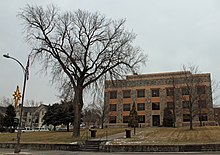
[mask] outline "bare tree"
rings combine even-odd
[[[173,120],[173,126],[175,129],[176,125],[176,96],[178,95],[176,90],[177,88],[174,76],[172,76],[171,79],[172,83],[170,88],[168,89],[167,90],[167,97],[168,95],[171,99],[172,100],[171,105],[168,105],[172,107],[167,107],[172,110]]]
[[[3,97],[1,101],[1,106],[5,107],[9,106],[9,105],[14,103],[13,99],[11,98],[9,98]]]
[[[132,45],[136,35],[132,32],[127,31],[124,27],[125,23],[125,19],[117,20],[108,19],[99,13],[92,13],[80,10],[73,12],[61,12],[55,7],[53,5],[49,6],[45,9],[40,6],[32,6],[28,5],[18,14],[24,21],[26,33],[26,37],[33,47],[33,51],[32,54],[43,64],[44,70],[51,68],[51,73],[53,76],[53,82],[60,85],[61,90],[66,96],[68,95],[73,98],[75,113],[73,136],[80,136],[80,116],[83,106],[83,93],[86,88],[93,88],[98,83],[103,83],[106,77],[110,79],[116,79],[129,72],[137,72],[141,63],[145,63],[146,59],[146,55],[142,54],[139,48]]]
[[[90,126],[91,124],[100,126],[100,124],[102,129],[104,128],[104,124],[106,121],[108,117],[108,105],[104,104],[104,100],[103,102],[104,97],[101,98],[102,95],[97,95],[100,97],[95,97],[92,104],[89,104],[84,110],[84,114],[83,121],[87,124],[85,125]]]
[[[43,103],[41,102],[37,102],[33,100],[26,100],[25,105],[25,106],[30,107],[37,107],[41,104]]]
[[[104,124],[106,123],[108,119],[109,107],[108,105],[104,103],[104,100],[100,100],[99,102],[99,106],[101,119],[101,128],[103,129],[104,128]]]
[[[215,80],[210,81],[212,82],[211,85],[212,85],[212,89],[213,101],[215,104],[213,105],[216,106],[219,104],[214,102],[217,102],[218,101],[220,94],[219,95],[219,90],[220,82]]]
[[[93,96],[93,102],[92,104],[95,109],[96,109],[96,113],[98,114],[100,121],[101,127],[103,130],[104,126],[104,122],[105,124],[108,119],[109,107],[109,105],[104,102],[104,84],[102,85],[98,84],[100,85],[97,86],[99,89],[94,90],[92,94]]]
[[[95,126],[99,126],[101,123],[101,121],[99,113],[100,113],[99,108],[98,110],[95,104],[91,104],[87,106],[84,110],[83,117],[83,122],[87,125],[85,126],[90,127],[91,125]]]
[[[212,98],[211,93],[212,93],[211,86],[211,81],[209,78],[208,81],[204,78],[203,74],[200,74],[198,66],[192,65],[188,65],[190,66],[183,65],[184,74],[184,78],[183,80],[185,86],[186,87],[182,88],[183,101],[186,101],[188,108],[190,120],[190,128],[192,131],[193,127],[193,118],[196,116],[200,117],[199,118],[200,124],[202,127],[202,110],[205,108],[207,108],[207,102],[212,102]],[[208,83],[205,84],[205,82],[208,82]],[[208,104],[209,105],[212,103]]]
[[[183,95],[187,95],[189,97],[183,97],[184,102],[185,101],[188,101],[188,105],[190,124],[190,130],[194,129],[193,128],[193,123],[194,111],[194,107],[197,101],[198,101],[198,97],[196,93],[196,86],[200,81],[201,80],[192,75],[198,73],[198,67],[196,66],[189,66],[183,65],[183,70],[185,71],[184,76],[184,81],[185,87],[186,88],[182,89]],[[189,70],[191,71],[188,71]]]

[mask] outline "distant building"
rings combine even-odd
[[[164,108],[168,106],[175,116],[175,124],[177,127],[189,125],[189,109],[187,106],[190,95],[186,92],[186,84],[183,79],[186,74],[191,76],[196,79],[200,79],[199,83],[195,89],[200,96],[192,107],[197,110],[194,114],[193,123],[194,126],[199,126],[202,121],[202,125],[215,125],[214,117],[214,113],[212,100],[211,83],[210,74],[193,74],[190,72],[172,72],[168,73],[145,74],[139,75],[130,75],[125,77],[127,79],[110,81],[110,80],[105,81],[105,102],[109,107],[109,117],[108,126],[126,126],[128,122],[130,110],[133,102],[135,102],[138,114],[139,124],[149,127],[154,126],[160,126],[163,124],[163,120]]]
[[[44,125],[43,127],[43,117],[47,111],[47,106],[42,104],[40,106],[36,107],[24,107],[23,110],[23,126],[33,128],[33,129],[36,128],[48,128]],[[18,117],[18,114],[17,115]]]
[[[45,114],[47,110],[47,106],[42,104],[40,106],[36,107],[23,107],[22,125],[22,127],[27,127],[33,129],[48,128],[47,126],[43,125],[43,117]],[[0,107],[0,113],[4,115],[5,115],[6,111],[6,108],[8,107]],[[20,113],[18,109],[16,109],[16,116],[19,120],[20,116]]]

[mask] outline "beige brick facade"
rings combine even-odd
[[[200,125],[202,121],[202,125],[211,125],[215,124],[214,119],[214,115],[212,99],[211,84],[210,73],[202,74],[192,74],[189,72],[171,72],[169,73],[143,74],[141,75],[130,75],[125,77],[127,78],[123,80],[107,81],[105,83],[105,104],[109,105],[109,126],[114,126],[116,125],[121,126],[126,126],[131,107],[133,102],[135,102],[137,111],[139,116],[139,123],[142,126],[161,126],[163,123],[163,115],[165,107],[169,107],[175,116],[176,120],[175,123],[177,127],[189,125],[189,121],[188,118],[189,114],[189,110],[186,106],[188,102],[190,95],[184,93],[184,89],[186,86],[184,79],[186,73],[198,81],[197,79],[200,79],[197,85],[193,85],[199,96],[197,95],[196,101],[193,105],[193,125]]]

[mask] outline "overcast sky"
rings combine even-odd
[[[134,31],[137,35],[135,45],[140,46],[143,51],[148,54],[148,61],[146,66],[141,69],[142,74],[158,72],[177,71],[181,70],[183,64],[191,64],[198,65],[201,71],[211,73],[213,79],[220,81],[220,71],[218,63],[220,60],[220,0],[9,0],[1,2],[0,9],[0,64],[1,68],[0,85],[0,100],[4,97],[11,98],[18,84],[22,89],[23,83],[23,73],[20,66],[11,60],[6,59],[1,56],[6,53],[18,59],[25,65],[31,48],[25,41],[22,33],[23,29],[22,21],[16,16],[20,9],[25,7],[26,4],[35,4],[45,6],[49,4],[54,4],[62,10],[73,11],[79,9],[87,10],[93,12],[97,11],[105,15],[110,18],[117,19],[126,18],[126,28]],[[30,69],[30,79],[27,84],[26,99],[38,101],[42,101],[45,103],[50,103],[60,100],[55,96],[59,95],[54,86],[50,86],[50,77],[38,74],[39,66],[33,65]]]

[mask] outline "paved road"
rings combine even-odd
[[[220,152],[177,152],[179,153],[171,152],[165,153],[161,152],[157,153],[159,152],[110,152],[84,152],[66,151],[46,151],[28,150],[22,150],[24,155],[26,154],[27,155],[29,154],[34,155],[187,155],[219,155],[220,153]],[[0,149],[0,155],[9,154],[13,154],[13,150],[11,149]]]

